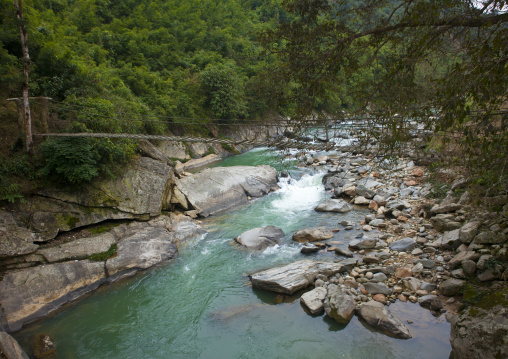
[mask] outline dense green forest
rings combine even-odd
[[[260,117],[271,109],[270,94],[263,86],[263,72],[274,59],[263,55],[260,46],[254,41],[258,31],[274,26],[284,15],[277,0],[139,0],[25,0],[24,7],[30,56],[33,63],[30,73],[30,96],[48,96],[56,100],[76,104],[104,106],[104,101],[111,104],[116,111],[161,116],[168,118],[180,117],[232,119]],[[12,1],[2,0],[0,11],[1,15],[0,54],[2,96],[20,96],[21,70],[17,59],[21,57],[19,34]]]
[[[28,47],[31,61],[29,78],[30,96],[46,96],[55,100],[60,120],[70,116],[78,120],[66,131],[161,133],[211,135],[204,125],[211,122],[223,125],[267,118],[279,113],[289,113],[291,105],[279,106],[273,94],[284,90],[273,84],[267,85],[276,57],[265,54],[256,39],[261,30],[273,28],[286,17],[278,0],[24,0],[23,5],[24,24],[28,34]],[[17,177],[40,179],[55,177],[64,182],[79,183],[113,172],[111,165],[124,162],[134,153],[135,145],[132,141],[97,139],[70,140],[66,139],[49,139],[38,145],[36,161],[19,156],[12,159],[13,151],[21,154],[22,141],[20,136],[17,141],[3,141],[0,177],[0,199],[18,199],[19,180],[10,178],[14,173]],[[11,0],[0,0],[0,98],[21,97],[23,81],[22,49],[15,8]],[[1,122],[15,124],[15,106],[2,102]],[[5,132],[19,132],[16,127],[4,126]]]

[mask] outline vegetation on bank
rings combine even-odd
[[[442,166],[459,165],[487,195],[505,190],[507,182],[508,111],[506,111],[508,78],[508,49],[505,42],[508,32],[508,6],[503,1],[475,2],[460,0],[419,1],[281,0],[23,0],[24,15],[30,53],[30,96],[52,97],[50,118],[59,120],[59,130],[74,132],[117,132],[159,134],[165,133],[211,135],[208,124],[220,127],[245,124],[274,113],[290,116],[304,128],[309,114],[326,112],[345,119],[366,115],[370,123],[363,139],[377,138],[381,150],[396,155],[411,135],[410,121],[417,121],[436,135],[426,148],[443,152]],[[39,140],[36,158],[25,160],[23,168],[11,169],[23,146],[16,122],[17,116],[14,103],[1,102],[0,128],[6,135],[0,146],[0,151],[7,160],[0,170],[0,201],[15,201],[26,191],[48,179],[75,185],[113,174],[135,151],[136,143],[128,140],[86,139],[61,139]],[[0,98],[20,97],[23,81],[19,30],[12,2],[0,1]]]

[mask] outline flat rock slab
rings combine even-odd
[[[312,315],[319,314],[324,311],[323,302],[327,295],[327,289],[323,287],[318,287],[306,293],[301,296],[300,300],[303,305],[308,308]]]
[[[315,279],[318,274],[322,274],[329,276],[345,270],[344,266],[340,263],[315,261],[309,260],[302,260],[283,266],[260,271],[252,274],[249,276],[253,287],[266,290],[290,295],[301,289],[313,284]]]
[[[92,262],[87,260],[52,264],[20,270],[6,274],[0,284],[0,304],[3,309],[7,325],[6,329],[12,331],[19,330],[26,323],[47,315],[61,306],[95,289],[105,281],[104,262]]]
[[[318,227],[316,228],[309,228],[297,231],[292,237],[293,240],[300,243],[320,241],[332,238],[335,234],[329,228],[325,227]]]
[[[283,231],[279,227],[273,226],[269,226],[261,228],[255,228],[250,230],[243,233],[239,236],[233,239],[238,243],[250,249],[259,250],[265,249],[270,246],[273,246],[279,243],[284,239],[285,235]]]
[[[176,185],[179,191],[184,194],[188,201],[194,208],[199,210],[201,216],[206,216],[218,214],[248,202],[248,197],[260,197],[277,188],[277,172],[273,167],[265,165],[259,166],[240,166],[208,168],[199,173],[176,180]]]
[[[135,272],[149,268],[160,263],[168,261],[176,257],[178,253],[177,248],[173,242],[173,237],[169,231],[165,228],[159,227],[148,227],[118,242],[118,248],[116,256],[109,258],[106,262],[106,267],[109,278],[107,280],[116,280],[122,277],[134,274]]]
[[[358,316],[368,324],[375,328],[376,328],[389,335],[397,338],[406,339],[412,338],[409,329],[405,326],[401,320],[394,315],[381,303],[375,301],[371,301],[361,305],[360,309],[357,312]]]
[[[318,205],[315,209],[315,211],[322,212],[330,212],[345,213],[351,211],[353,208],[349,203],[341,199],[331,199],[327,201]]]
[[[49,263],[72,259],[83,259],[97,253],[106,252],[115,242],[114,235],[107,233],[101,235],[92,237],[77,239],[77,240],[52,247],[38,250],[37,253],[43,256]]]
[[[368,293],[373,295],[378,294],[382,294],[387,296],[391,294],[391,289],[388,287],[383,283],[380,283],[368,282],[364,284],[365,289]]]

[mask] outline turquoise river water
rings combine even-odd
[[[53,316],[33,324],[14,335],[29,353],[31,340],[36,333],[50,333],[54,338],[59,358],[106,358],[110,359],[169,358],[383,358],[448,358],[451,350],[449,342],[449,325],[442,316],[436,319],[426,310],[415,304],[398,302],[390,306],[391,311],[408,324],[414,338],[407,340],[394,339],[368,328],[355,317],[346,327],[325,316],[311,316],[304,311],[297,296],[287,297],[252,289],[249,284],[247,272],[303,259],[299,251],[299,245],[291,241],[291,235],[299,229],[324,225],[334,229],[342,219],[358,221],[366,214],[365,210],[358,209],[345,215],[315,212],[313,208],[328,195],[321,184],[322,173],[297,170],[292,162],[283,162],[280,156],[272,151],[257,149],[250,152],[227,159],[218,165],[225,166],[243,164],[272,164],[280,170],[288,168],[296,179],[280,181],[280,189],[237,210],[203,220],[202,225],[209,233],[184,244],[176,260],[117,283],[103,287]],[[261,252],[250,252],[242,249],[232,241],[234,237],[249,229],[269,225],[281,226],[286,235],[286,242]],[[333,239],[346,244],[355,235],[354,231],[339,231]],[[336,254],[320,254],[316,258],[333,260]]]

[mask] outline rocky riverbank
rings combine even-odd
[[[437,189],[428,182],[425,168],[415,166],[413,162],[401,160],[394,164],[360,155],[343,154],[335,156],[301,157],[304,166],[329,167],[328,172],[323,179],[324,187],[331,192],[331,198],[317,207],[316,211],[337,212],[337,225],[330,228],[308,228],[294,233],[293,240],[303,244],[301,252],[310,256],[317,252],[334,252],[338,259],[323,267],[323,262],[307,260],[250,274],[253,287],[290,295],[301,288],[315,288],[301,296],[302,305],[313,315],[324,313],[342,324],[347,324],[355,313],[366,323],[392,336],[400,338],[411,338],[411,329],[389,311],[389,305],[397,300],[414,302],[428,309],[436,316],[445,315],[452,324],[451,343],[457,358],[493,358],[507,356],[508,320],[506,309],[508,305],[508,256],[508,205],[505,204],[501,213],[481,211],[471,205],[468,191],[455,191],[466,183],[460,177],[451,184],[450,190],[442,200],[430,199]],[[370,212],[361,223],[354,223],[340,220],[340,214],[351,210],[356,205],[370,208]],[[349,244],[334,240],[334,233],[348,231]]]

